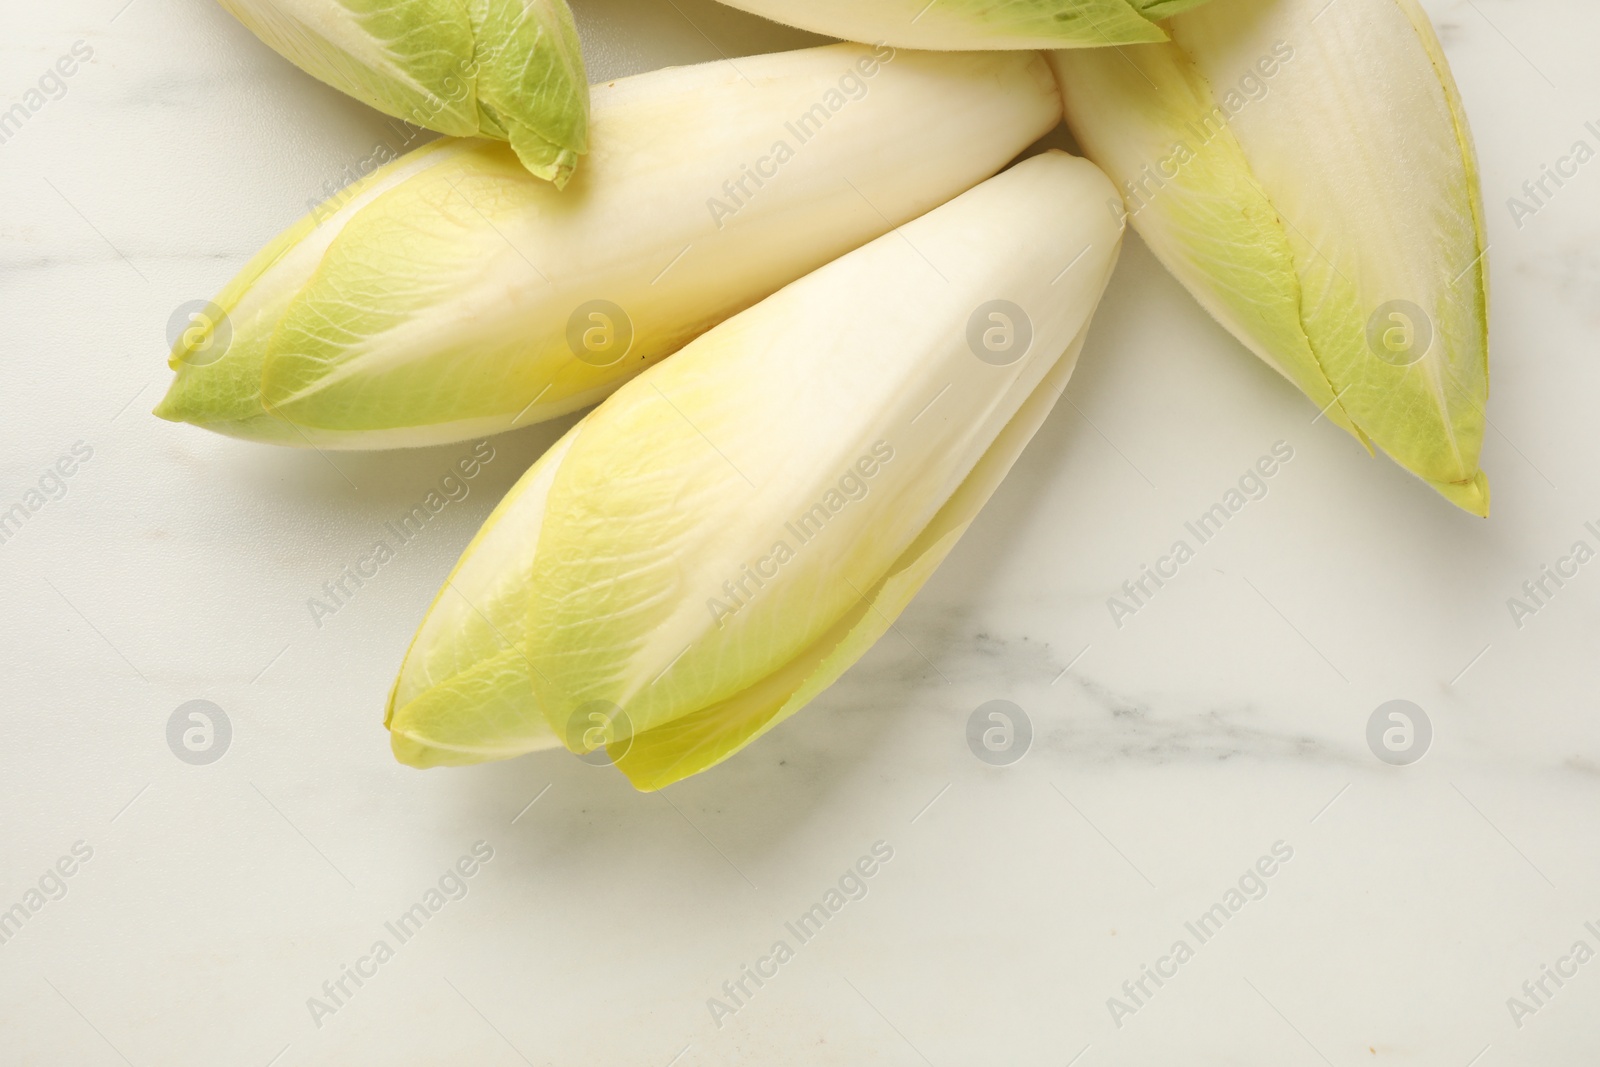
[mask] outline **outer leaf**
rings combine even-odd
[[[572,15],[562,0],[221,0],[220,4],[270,46],[314,77],[384,112],[426,128],[458,136],[487,136],[509,141],[532,173],[564,186],[587,145],[588,86]]]
[[[1060,119],[1059,92],[1043,58],[1033,53],[930,54],[840,45],[654,73],[596,88],[595,124],[604,135],[576,183],[564,194],[528,177],[505,146],[482,142],[438,143],[407,155],[347,191],[325,219],[306,220],[276,242],[217,300],[229,317],[233,342],[221,359],[206,364],[187,343],[172,354],[178,376],[157,414],[244,437],[327,448],[418,446],[472,438],[546,419],[595,403],[644,367],[806,271],[920,214],[991,174]],[[599,299],[620,308],[631,341],[603,360],[579,359],[568,327]]]
[[[730,5],[785,24],[828,35],[866,42],[885,42],[896,47],[948,50],[1093,47],[1165,40],[1165,35],[1152,20],[1207,0],[934,0],[933,4],[923,0],[722,0]]]
[[[1301,284],[1288,234],[1266,190],[1257,179],[1231,129],[1218,116],[1216,99],[1210,86],[1178,47],[1163,45],[1113,51],[1055,53],[1054,58],[1082,150],[1123,184],[1130,220],[1162,262],[1185,282],[1207,310],[1263,359],[1305,392],[1330,420],[1359,436],[1314,352],[1302,318]],[[1173,168],[1179,172],[1176,181],[1163,176]]]
[[[639,790],[657,790],[720,763],[801,709],[835,681],[882,637],[942,562],[993,493],[1064,390],[1087,335],[1087,326],[1037,387],[955,493],[887,573],[818,640],[778,670],[728,700],[633,736],[631,743],[611,744],[617,765]]]
[[[444,133],[469,136],[479,132],[471,79],[464,78],[462,68],[475,52],[472,24],[459,0],[247,0],[218,0],[219,4],[277,52],[318,79],[386,113]],[[447,79],[460,88],[446,88]]]
[[[276,325],[340,234],[339,221],[352,219],[381,195],[473,146],[472,142],[438,141],[420,148],[345,189],[338,219],[321,223],[317,215],[306,216],[263,248],[214,300],[227,323],[183,335],[170,354],[168,364],[178,374],[154,414],[173,421],[190,421],[221,433],[278,444],[303,446],[315,443],[305,429],[267,412],[263,402],[262,374]],[[226,344],[223,356],[213,360],[208,350],[212,344]]]
[[[580,428],[575,426],[537,461],[488,517],[442,586],[411,645],[391,693],[385,719],[397,759],[416,767],[450,765],[505,758],[561,744],[534,703],[532,665],[527,655],[525,601],[550,483]]]
[[[521,162],[533,173],[564,187],[575,168],[578,157],[588,151],[589,94],[579,40],[570,10],[564,0],[468,0],[477,42],[476,96],[482,132],[495,131],[509,141]]]
[[[468,432],[510,422],[540,389],[552,405],[605,383],[607,372],[574,359],[561,332],[547,328],[534,346],[527,336],[505,330],[507,287],[499,278],[516,278],[521,294],[548,286],[504,236],[533,199],[558,199],[522,175],[520,163],[500,146],[484,144],[455,154],[379,196],[351,218],[277,322],[262,363],[261,398],[269,412],[302,426],[350,431],[380,431],[399,426],[455,425]]]
[[[1375,443],[1457,505],[1480,516],[1488,511],[1487,481],[1478,467],[1487,392],[1486,244],[1473,150],[1453,84],[1428,20],[1412,0],[1344,0],[1328,7],[1314,0],[1218,0],[1170,20],[1171,44],[1126,50],[1127,63],[1081,52],[1055,54],[1071,124],[1083,145],[1125,188],[1134,225],[1173,272],[1243,341],[1302,387],[1321,408],[1339,398],[1329,415],[1361,438]],[[1413,362],[1383,358],[1369,331],[1381,337],[1397,300],[1420,308],[1433,344]],[[1145,74],[1130,78],[1128,62]]]

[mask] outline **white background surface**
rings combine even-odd
[[[164,325],[178,303],[210,295],[344,169],[395,138],[386,120],[302,75],[204,0],[63,0],[0,12],[0,107],[8,106],[80,38],[96,56],[0,153],[0,508],[11,506],[78,440],[94,455],[0,552],[0,648],[7,694],[0,757],[0,909],[11,906],[80,839],[94,855],[0,952],[0,1064],[11,1065],[812,1064],[1581,1065],[1600,1050],[1600,959],[1589,963],[1518,1029],[1505,1001],[1600,922],[1596,697],[1600,561],[1517,629],[1505,601],[1600,519],[1593,404],[1600,381],[1600,160],[1519,230],[1504,201],[1600,122],[1600,13],[1578,0],[1435,0],[1429,3],[1464,94],[1482,158],[1495,300],[1489,521],[1461,514],[1387,460],[1374,460],[1210,321],[1131,236],[1068,395],[949,562],[879,647],[810,708],[731,762],[659,795],[637,795],[617,774],[553,753],[462,771],[413,772],[391,761],[381,706],[409,636],[450,564],[498,496],[567,422],[495,439],[496,460],[448,510],[319,630],[305,602],[442,476],[467,445],[407,453],[321,456],[232,441],[147,415],[166,383]],[[593,79],[812,42],[703,0],[575,0]],[[1105,601],[1280,439],[1296,457],[1154,602],[1119,631]],[[719,1030],[706,1004],[879,839],[895,854],[854,901]],[[1253,901],[1119,1029],[1106,1004],[1280,839],[1295,853]],[[495,857],[335,1015],[314,1026],[306,1004],[479,839]],[[1395,697],[1424,706],[1436,730],[1431,752],[1407,769],[1380,764],[1363,739],[1372,709]],[[996,697],[1026,708],[1037,736],[1011,768],[985,767],[966,748],[968,713]],[[225,708],[235,735],[219,763],[190,767],[167,749],[167,717],[194,697]]]

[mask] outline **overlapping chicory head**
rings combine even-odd
[[[1375,444],[1462,509],[1486,516],[1490,491],[1479,465],[1487,395],[1487,247],[1474,153],[1455,85],[1427,16],[1413,0],[1216,0],[1166,23],[1172,42],[1110,51],[1060,51],[1051,56],[1063,87],[1068,122],[1084,151],[1119,184],[1132,224],[1162,261],[1224,326],[1305,392],[1324,414],[1370,447]]]
[[[720,321],[813,269],[946,201],[994,173],[1061,120],[1055,77],[1040,53],[927,53],[842,44],[644,74],[595,88],[595,151],[565,193],[529,177],[503,145],[475,140],[436,142],[393,162],[348,190],[341,203],[304,219],[261,252],[178,341],[169,361],[178,374],[156,414],[248,439],[322,448],[410,447],[468,439],[561,415],[599,401],[631,376]]]
[[[1056,152],[1031,158],[917,220],[823,267],[712,330],[624,387],[566,434],[512,489],[465,552],[427,615],[399,672],[386,719],[397,758],[415,766],[482,762],[557,745],[591,755],[599,746],[641,790],[658,788],[718,763],[799,709],[829,685],[882,635],[969,525],[1063,389],[1119,248],[1122,225],[1104,206],[1115,190],[1092,163]]]
[[[1018,49],[1095,47],[1167,40],[1156,21],[1199,5],[1209,0],[934,0],[721,0],[728,5],[783,23],[826,35],[865,42],[883,42],[896,47],[949,50]]]
[[[588,147],[589,89],[574,21],[564,0],[284,0],[218,0],[221,5],[276,51],[316,78],[389,115],[441,133],[507,140],[529,172],[564,187]]]

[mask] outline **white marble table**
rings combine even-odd
[[[61,0],[0,11],[0,106],[10,106],[79,41],[92,55],[0,150],[0,509],[45,482],[53,495],[0,550],[0,654],[7,697],[0,757],[0,907],[32,912],[0,948],[0,1065],[724,1064],[1395,1065],[1578,1067],[1600,1051],[1600,960],[1564,962],[1578,940],[1600,951],[1600,728],[1596,722],[1600,563],[1588,565],[1518,627],[1506,601],[1600,523],[1593,408],[1600,391],[1600,161],[1519,228],[1505,201],[1600,121],[1600,11],[1582,0],[1429,0],[1475,125],[1493,243],[1492,519],[1472,520],[1345,436],[1216,326],[1131,238],[1068,394],[981,519],[890,637],[808,710],[733,761],[657,796],[558,753],[463,771],[419,773],[394,764],[379,722],[389,682],[420,613],[476,524],[560,426],[507,435],[471,490],[319,629],[305,602],[441,476],[463,447],[326,458],[227,440],[148,416],[165,383],[164,325],[176,305],[212,293],[331,180],[395,136],[387,121],[299,74],[206,0]],[[701,0],[575,0],[595,79],[813,41]],[[1105,602],[1280,440],[1294,451],[1269,488],[1120,629]],[[968,751],[968,716],[991,699],[1024,708],[1035,736],[1020,763],[990,767]],[[1372,712],[1394,698],[1415,702],[1432,722],[1431,748],[1409,767],[1381,763],[1365,739]],[[196,698],[223,708],[232,730],[223,759],[190,766],[168,749],[168,718]],[[788,928],[877,846],[866,888],[803,942]],[[392,925],[481,841],[463,890],[402,941]],[[1544,979],[1538,1010],[1514,1018],[1507,1001]],[[307,1005],[358,964],[331,1014]],[[761,964],[780,938],[794,958]],[[1219,902],[1229,918],[1191,930]]]

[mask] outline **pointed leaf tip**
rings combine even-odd
[[[1488,518],[1490,508],[1490,493],[1488,480],[1485,473],[1479,469],[1473,478],[1460,482],[1430,482],[1429,484],[1445,498],[1466,512],[1481,518]]]

